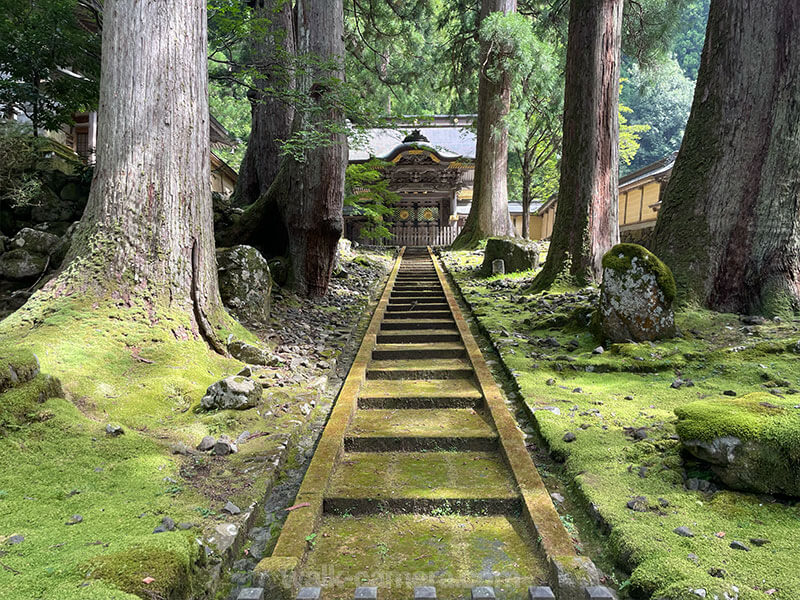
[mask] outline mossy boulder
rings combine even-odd
[[[686,451],[708,463],[717,476],[730,488],[763,493],[777,493],[800,497],[800,412],[795,401],[788,401],[766,393],[754,393],[739,398],[707,399],[693,402],[677,408],[675,412],[678,417],[677,432]]]
[[[243,410],[257,406],[261,399],[263,389],[260,383],[248,377],[238,376],[230,376],[209,386],[201,402],[202,408],[206,410],[217,410],[230,409]]]
[[[675,320],[672,305],[676,295],[675,281],[669,268],[653,254],[643,247],[633,244],[617,244],[603,258],[603,280],[597,316],[598,332],[603,338],[612,342],[634,341],[639,342],[673,337],[675,333]]]
[[[481,268],[481,273],[485,276],[492,275],[492,262],[499,259],[503,260],[506,273],[530,270],[539,266],[539,246],[534,242],[520,238],[499,237],[488,239],[484,253],[484,258]]]
[[[255,248],[243,245],[217,249],[220,295],[227,309],[239,320],[250,323],[265,323],[269,320],[272,285],[272,279],[267,261]]]

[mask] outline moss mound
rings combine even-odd
[[[665,264],[654,254],[642,246],[629,243],[622,243],[615,246],[605,254],[602,260],[602,267],[619,271],[626,271],[630,269],[633,258],[637,258],[647,263],[655,274],[658,283],[668,302],[672,302],[678,293],[674,277],[669,267]]]

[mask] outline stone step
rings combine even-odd
[[[356,500],[367,501],[373,506],[380,501],[393,501],[393,507],[405,511],[404,506],[424,509],[425,504],[414,504],[414,500],[476,500],[483,501],[500,500],[519,502],[518,492],[511,473],[498,452],[357,452],[345,453],[333,472],[326,493],[326,499],[352,499],[355,508],[361,512],[370,511],[370,506],[356,507]],[[434,502],[428,504],[433,507],[438,504]]]
[[[449,310],[449,306],[444,299],[429,298],[420,300],[408,299],[390,299],[387,307],[387,311],[408,310]]]
[[[441,359],[433,361],[429,359],[410,359],[406,360],[373,360],[368,367],[366,375],[367,379],[413,379],[417,380],[436,379],[466,379],[473,376],[472,366],[467,359]]]
[[[390,301],[393,299],[409,298],[414,299],[434,297],[441,298],[445,297],[443,290],[439,289],[432,289],[430,290],[405,290],[393,291],[390,296]]]
[[[377,409],[356,411],[345,437],[345,450],[349,452],[409,452],[432,451],[496,451],[498,434],[486,416],[473,409],[446,409],[433,411],[424,409],[395,410]]]
[[[433,310],[419,310],[419,307],[415,307],[415,309],[410,311],[395,311],[384,313],[384,319],[389,320],[405,319],[428,320],[437,320],[452,319],[452,313],[448,310],[435,311]]]
[[[423,402],[440,399],[445,400],[458,400],[475,404],[482,400],[482,393],[472,379],[413,380],[376,380],[368,379],[362,385],[358,398],[362,400],[379,399],[392,399],[401,403],[410,401]]]
[[[381,323],[381,330],[385,331],[404,330],[408,331],[413,330],[428,330],[432,329],[439,330],[445,330],[456,329],[455,321],[452,319],[439,319],[435,320],[431,319],[424,320],[412,319],[390,319],[386,320]]]
[[[466,357],[466,350],[462,343],[391,343],[389,344],[377,344],[373,351],[372,356],[374,360],[398,360],[418,358],[432,359],[449,358],[459,358]]]
[[[412,330],[408,331],[394,330],[382,331],[377,334],[377,343],[382,344],[395,343],[393,344],[416,343],[429,343],[460,342],[461,338],[459,332],[454,329],[450,330],[440,329],[425,329],[421,330]]]

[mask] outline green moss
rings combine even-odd
[[[642,246],[636,244],[622,243],[615,246],[603,256],[602,267],[619,271],[625,271],[630,270],[633,258],[637,258],[646,263],[655,274],[658,283],[668,302],[673,301],[677,294],[675,280],[671,271],[658,257]]]
[[[38,375],[32,380],[0,393],[0,435],[12,429],[18,429],[28,422],[39,420],[46,420],[50,417],[48,412],[40,410],[41,406],[47,398],[62,395],[59,382],[50,376]]]
[[[489,331],[525,402],[532,408],[558,407],[560,415],[541,409],[535,413],[535,425],[551,452],[563,460],[563,479],[547,478],[547,482],[568,483],[573,494],[564,494],[594,508],[610,531],[589,554],[596,560],[605,553],[631,572],[628,588],[643,597],[695,600],[689,589],[706,589],[711,599],[738,586],[740,600],[761,598],[772,587],[783,600],[800,600],[800,561],[795,534],[800,507],[765,500],[761,495],[719,491],[712,497],[685,489],[683,477],[694,468],[684,462],[677,436],[675,410],[698,401],[714,404],[728,398],[721,392],[733,389],[740,397],[760,391],[755,417],[793,424],[800,396],[788,394],[791,388],[800,389],[800,373],[797,369],[796,323],[764,324],[757,339],[742,331],[738,316],[689,307],[676,311],[676,323],[686,337],[650,343],[614,346],[600,356],[590,354],[596,344],[588,330],[546,329],[521,323],[529,313],[540,309],[541,297],[512,286],[499,290],[487,289],[484,280],[473,278],[468,268],[481,260],[463,252],[444,255],[455,279],[485,330]],[[652,506],[661,497],[669,503],[668,507],[637,514],[625,507],[628,498],[646,495]],[[502,331],[525,334],[516,346],[501,344]],[[683,538],[672,532],[678,526],[689,526],[696,534],[694,538]],[[752,547],[750,552],[737,552],[728,547],[734,538]],[[646,427],[648,440],[635,442],[629,431]],[[552,348],[538,344],[536,339],[554,337],[562,347]],[[708,575],[709,568],[724,568],[728,574],[724,580]],[[771,539],[771,543],[758,549],[748,541],[752,537]],[[763,400],[784,410],[777,417],[769,416],[770,407],[758,405]],[[652,372],[634,372],[636,365],[649,365],[666,368]],[[670,387],[677,377],[694,382],[694,386]],[[786,400],[764,391],[777,385]],[[577,434],[574,443],[562,441],[567,431]],[[565,345],[577,339],[578,347],[567,353]],[[750,416],[735,423],[753,425]],[[698,557],[697,563],[687,558],[690,553]],[[724,530],[723,539],[713,535]]]
[[[39,371],[39,364],[37,358],[29,349],[19,348],[11,344],[7,344],[0,348],[0,392],[20,383],[31,380]]]

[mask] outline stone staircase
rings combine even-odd
[[[318,597],[326,600],[372,597],[373,590],[381,600],[422,597],[457,598],[538,598],[550,584],[560,600],[607,597],[588,595],[598,582],[592,561],[577,555],[529,455],[523,439],[460,312],[442,272],[427,248],[407,248],[398,260],[297,497],[272,556],[262,561],[256,571],[270,598]]]

